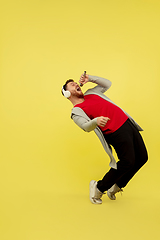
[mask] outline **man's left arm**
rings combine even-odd
[[[87,83],[87,82],[91,82],[96,84],[98,85],[91,89],[94,90],[92,91],[104,93],[105,92],[111,87],[112,83],[110,80],[96,76],[88,75],[87,74],[85,78],[82,74],[79,81],[79,82],[83,84],[83,85]]]

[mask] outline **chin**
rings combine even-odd
[[[80,97],[78,98],[83,98],[84,96],[84,94],[82,92],[76,96]]]

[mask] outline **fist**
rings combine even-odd
[[[102,117],[98,117],[97,120],[97,125],[101,127],[105,127],[106,123],[110,120],[108,117],[106,117],[100,116]]]
[[[84,78],[84,75],[82,74],[79,80],[79,83],[83,85],[88,82],[89,75],[87,73]]]

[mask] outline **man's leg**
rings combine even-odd
[[[135,159],[135,164],[133,168],[117,180],[116,183],[119,187],[120,188],[124,188],[127,184],[137,172],[147,161],[148,160],[148,156],[147,152],[143,139],[141,135],[132,123],[131,122],[129,123],[133,129],[134,133],[134,141]]]
[[[117,181],[134,168],[135,162],[135,155],[134,144],[133,137],[134,139],[133,127],[132,129],[128,122],[130,120],[127,120],[117,131],[107,136],[105,136],[108,143],[109,143],[114,147],[116,152],[119,159],[118,163],[117,164],[117,169],[115,169],[111,168],[106,174],[103,178],[102,180],[98,181],[98,182],[97,186],[100,191],[103,192],[107,190],[113,186]]]

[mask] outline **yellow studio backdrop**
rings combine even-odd
[[[159,172],[160,168],[159,151],[160,118],[159,114],[160,94],[160,73],[159,69],[160,61],[160,4],[158,0],[142,0],[120,1],[96,0],[66,1],[37,0],[17,1],[5,0],[0,3],[0,114],[1,141],[0,162],[0,240],[62,240],[112,239],[159,239],[160,209]],[[104,195],[102,206],[92,205],[89,200],[89,183],[91,179],[100,180],[108,170],[109,159],[94,132],[86,133],[76,126],[69,116],[73,105],[61,95],[61,87],[67,79],[72,78],[77,82],[85,69],[88,74],[106,78],[113,82],[106,95],[130,114],[145,131],[141,133],[147,146],[149,157],[148,163],[141,169],[124,190],[123,196],[117,195],[117,201],[111,201]],[[88,83],[83,87],[84,91],[95,84]]]

